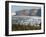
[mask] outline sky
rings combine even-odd
[[[11,11],[13,15],[22,16],[32,16],[30,15],[35,16],[41,16],[41,11],[40,7],[30,6],[20,6],[12,5],[11,7]],[[23,11],[26,10],[25,12]]]
[[[40,7],[36,7],[32,6],[34,7],[30,6],[20,6],[12,5],[11,8],[12,12],[22,10],[27,9],[38,8]]]

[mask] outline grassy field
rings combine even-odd
[[[12,31],[18,31],[29,30],[40,30],[41,28],[41,24],[40,26],[36,26],[26,25],[17,25],[13,24],[12,27]]]

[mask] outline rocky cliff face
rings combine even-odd
[[[41,9],[27,9],[25,10],[18,11],[14,12],[16,13],[16,16],[41,16]]]

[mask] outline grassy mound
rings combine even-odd
[[[26,25],[22,25],[18,24],[17,26],[17,24],[13,24],[12,27],[12,31],[18,31],[29,30],[40,30],[41,28],[41,24],[40,26],[36,26]]]

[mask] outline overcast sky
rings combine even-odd
[[[35,7],[35,6],[16,6],[16,5],[13,5],[11,6],[11,12],[12,12],[12,15],[16,15],[16,16],[41,16],[41,10],[40,7]],[[23,10],[26,10],[26,12],[23,11]],[[27,10],[27,9],[29,9]],[[18,12],[17,12],[18,11]],[[21,11],[22,11],[22,12]]]
[[[12,13],[13,12],[26,9],[34,9],[39,8],[41,7],[36,7],[32,6],[34,7],[30,6],[18,6],[12,5],[11,8]]]

